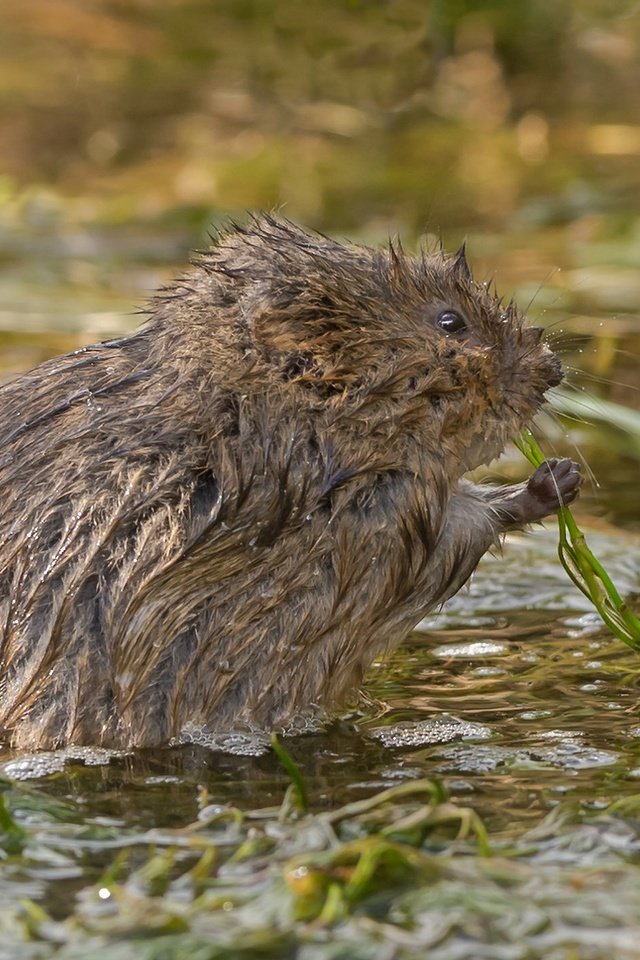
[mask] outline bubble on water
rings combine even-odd
[[[463,739],[486,740],[492,736],[492,730],[488,727],[480,724],[463,721],[453,716],[441,715],[431,719],[413,722],[405,722],[372,730],[370,734],[388,747],[394,748],[419,746],[450,742]]]
[[[549,717],[553,715],[551,710],[539,709],[541,710],[534,710],[526,711],[522,712],[519,716],[520,719],[528,721],[530,720],[532,721]]]
[[[229,754],[243,756],[262,756],[270,750],[270,735],[262,731],[237,731],[215,732],[196,724],[186,724],[181,733],[170,741],[170,746],[189,744],[195,744],[213,750]]]
[[[67,764],[79,761],[88,766],[97,766],[108,765],[112,759],[131,755],[131,751],[116,750],[94,747],[75,746],[53,751],[45,751],[35,754],[27,754],[13,760],[8,761],[0,765],[0,774],[12,779],[19,780],[36,779],[62,772]]]
[[[508,653],[510,649],[508,644],[494,641],[489,639],[462,643],[447,644],[436,647],[431,651],[432,655],[443,659],[456,658],[472,658],[502,655]]]

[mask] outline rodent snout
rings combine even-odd
[[[550,388],[559,385],[562,381],[564,377],[564,372],[562,364],[558,357],[555,354],[551,354],[549,361],[549,376],[546,378]]]
[[[562,364],[556,354],[551,351],[547,345],[542,343],[545,332],[545,328],[537,326],[533,326],[524,328],[524,335],[527,346],[530,350],[537,346],[542,352],[543,366],[545,378],[549,388],[559,385],[564,377],[564,372]]]

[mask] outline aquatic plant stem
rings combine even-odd
[[[280,763],[289,776],[293,790],[294,803],[299,812],[306,813],[309,806],[308,795],[303,775],[298,766],[280,742],[276,734],[272,732],[271,737],[271,746]]]
[[[587,545],[584,535],[578,526],[569,507],[565,506],[557,511],[559,530],[558,554],[563,567],[572,581],[593,604],[605,624],[621,640],[636,650],[640,650],[640,619],[630,610],[620,595],[609,575]],[[538,467],[546,460],[531,432],[526,429],[514,443],[533,466]]]

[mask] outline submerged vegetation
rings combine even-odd
[[[124,829],[97,823],[73,823],[79,812],[23,786],[2,782],[4,873],[14,884],[0,911],[0,929],[15,958],[95,958],[99,960],[247,960],[290,957],[377,960],[382,957],[410,960],[425,957],[494,956],[496,948],[504,958],[603,957],[614,942],[617,958],[633,957],[638,929],[619,929],[620,915],[640,909],[640,894],[630,856],[640,840],[637,817],[640,798],[634,797],[591,816],[579,816],[567,806],[556,809],[543,823],[517,836],[489,838],[474,810],[451,801],[440,783],[418,778],[329,811],[299,813],[289,805],[251,810],[213,803],[205,790],[200,791],[197,820],[176,828]],[[36,892],[43,882],[53,886],[55,874],[67,885],[75,875],[75,897],[42,905]]]

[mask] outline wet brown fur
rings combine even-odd
[[[461,479],[465,471],[496,456],[541,405],[546,388],[560,380],[559,363],[512,306],[505,307],[471,278],[463,255],[409,257],[397,245],[382,251],[337,243],[275,218],[263,217],[224,233],[188,274],[156,297],[147,326],[129,337],[84,348],[44,364],[0,389],[0,728],[17,747],[48,747],[71,743],[123,746],[161,744],[190,724],[228,729],[246,723],[272,727],[300,714],[345,700],[376,655],[402,640],[426,612],[460,589],[487,548],[513,520],[501,507],[522,488],[475,487]],[[448,307],[467,317],[470,332],[462,338],[445,334],[435,324],[439,312]]]

